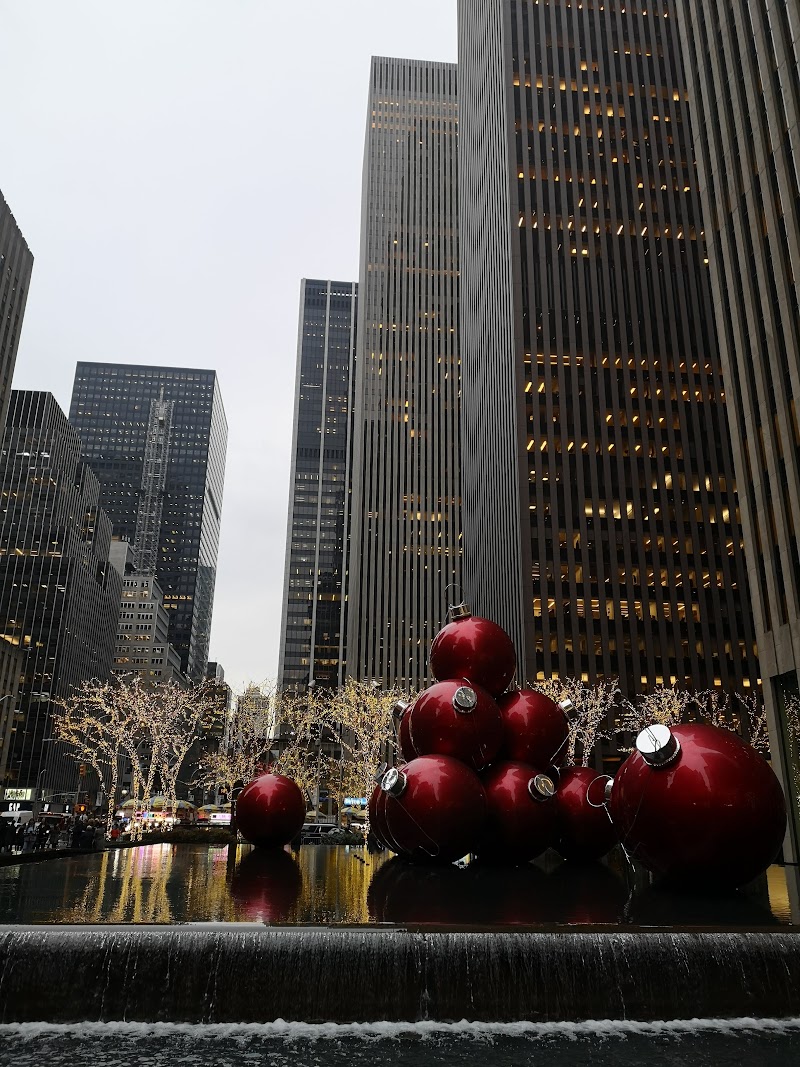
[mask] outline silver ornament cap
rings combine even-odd
[[[409,702],[403,700],[399,700],[393,705],[392,714],[395,719],[401,719],[410,706]]]
[[[452,701],[454,710],[462,714],[469,714],[473,712],[477,706],[478,700],[475,690],[467,686],[460,686],[454,694]]]
[[[380,783],[380,788],[385,792],[394,797],[398,797],[402,795],[406,788],[407,784],[407,776],[396,768],[390,768],[383,776]]]
[[[570,698],[566,697],[558,703],[558,707],[561,709],[568,721],[572,720],[578,717],[579,713],[577,708]]]
[[[656,723],[646,727],[637,737],[635,745],[636,749],[648,765],[655,768],[666,766],[676,758],[680,751],[679,741],[666,725]]]

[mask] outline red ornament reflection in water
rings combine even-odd
[[[265,850],[254,849],[240,861],[233,874],[231,882],[231,894],[242,916],[253,922],[279,923],[287,921],[300,897],[302,886],[302,876],[297,863],[292,855],[282,849]]]

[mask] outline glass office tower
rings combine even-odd
[[[214,597],[227,442],[227,423],[216,372],[207,370],[80,362],[77,366],[69,418],[81,437],[84,457],[100,481],[100,503],[112,521],[114,534],[136,544],[137,519],[143,518],[151,525],[154,506],[161,510],[155,572],[164,594],[164,604],[170,615],[170,641],[181,655],[181,670],[197,683],[205,678]],[[166,449],[152,437],[158,430],[158,419],[152,419],[154,410],[167,410],[171,429]],[[154,488],[153,457],[166,467],[161,488]],[[139,537],[139,543],[146,546],[150,539]]]
[[[301,289],[291,476],[278,684],[279,688],[304,688],[309,685],[338,686],[343,680],[346,603],[343,593],[349,521],[349,481],[357,303],[357,287],[354,283],[303,279]]]
[[[363,178],[358,343],[353,456],[353,511],[348,582],[347,674],[410,689],[426,685],[428,648],[460,583],[459,385],[456,66],[448,64],[373,57]]]
[[[528,680],[573,676],[588,682],[616,676],[631,694],[660,684],[739,691],[757,683],[758,669],[719,349],[716,336],[690,124],[689,94],[672,0],[652,4],[558,0],[459,0],[459,93],[464,585],[475,609],[493,617],[512,632]]]
[[[45,798],[66,793],[74,800],[78,774],[76,765],[63,746],[53,742],[52,713],[56,697],[66,697],[84,680],[109,678],[113,662],[122,579],[109,561],[111,524],[99,505],[99,484],[81,457],[81,442],[50,393],[12,391],[0,458],[0,488],[4,504],[0,516],[0,635],[17,649],[20,673],[17,699],[4,738],[0,738],[0,779],[5,787],[42,791]]]

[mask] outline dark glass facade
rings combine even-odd
[[[78,683],[92,678],[107,679],[112,669],[122,578],[109,562],[111,523],[99,506],[99,484],[81,457],[81,443],[50,393],[12,391],[0,460],[0,604],[1,636],[18,650],[21,667],[18,695],[4,749],[6,761],[0,773],[4,787],[41,788],[46,796],[76,790],[77,769],[60,745],[52,743],[51,709],[54,698],[67,696]]]
[[[278,684],[280,688],[306,687],[310,684],[336,687],[343,680],[346,607],[343,588],[348,540],[350,455],[357,305],[357,287],[354,283],[303,279],[301,293],[288,528]]]
[[[496,618],[513,633],[528,680],[573,676],[588,682],[617,675],[630,694],[662,684],[738,691],[757,683],[758,671],[719,350],[714,324],[689,115],[689,98],[673,3],[548,0],[459,0],[459,111],[462,269],[462,386],[465,590],[475,609]]]
[[[800,396],[800,317],[797,280],[800,269],[800,64],[798,60],[799,0],[684,0],[676,8],[689,80],[694,136],[708,244],[713,301],[727,387],[736,472],[741,490],[741,509],[766,706],[770,717],[773,764],[781,767],[794,820],[791,845],[796,861],[800,852],[800,740],[787,721],[787,706],[799,702],[800,646],[800,426],[797,409]]]
[[[372,60],[363,182],[351,541],[348,575],[347,673],[408,689],[426,685],[428,648],[461,581],[460,522],[457,167],[458,120],[455,65],[379,57]]]
[[[69,418],[81,437],[84,457],[100,481],[101,504],[112,521],[114,534],[135,544],[152,404],[170,403],[171,431],[166,466],[155,572],[164,594],[164,604],[170,615],[169,639],[181,656],[181,670],[194,681],[203,681],[207,662],[217,563],[227,441],[227,423],[216,373],[208,370],[78,362]]]
[[[4,425],[26,303],[33,265],[33,256],[3,196],[0,191],[0,431]]]

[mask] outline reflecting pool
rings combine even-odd
[[[376,855],[345,846],[305,845],[297,852],[264,853],[241,845],[233,856],[225,846],[161,844],[0,868],[0,924],[247,922],[274,924],[381,924],[467,928],[478,927],[616,926],[781,927],[792,923],[789,889],[783,868],[773,867],[759,885],[721,898],[670,893],[640,882],[635,892],[621,856],[612,855],[608,863],[582,867],[559,862],[549,853],[542,862],[505,870],[478,865],[415,868],[384,853]]]

